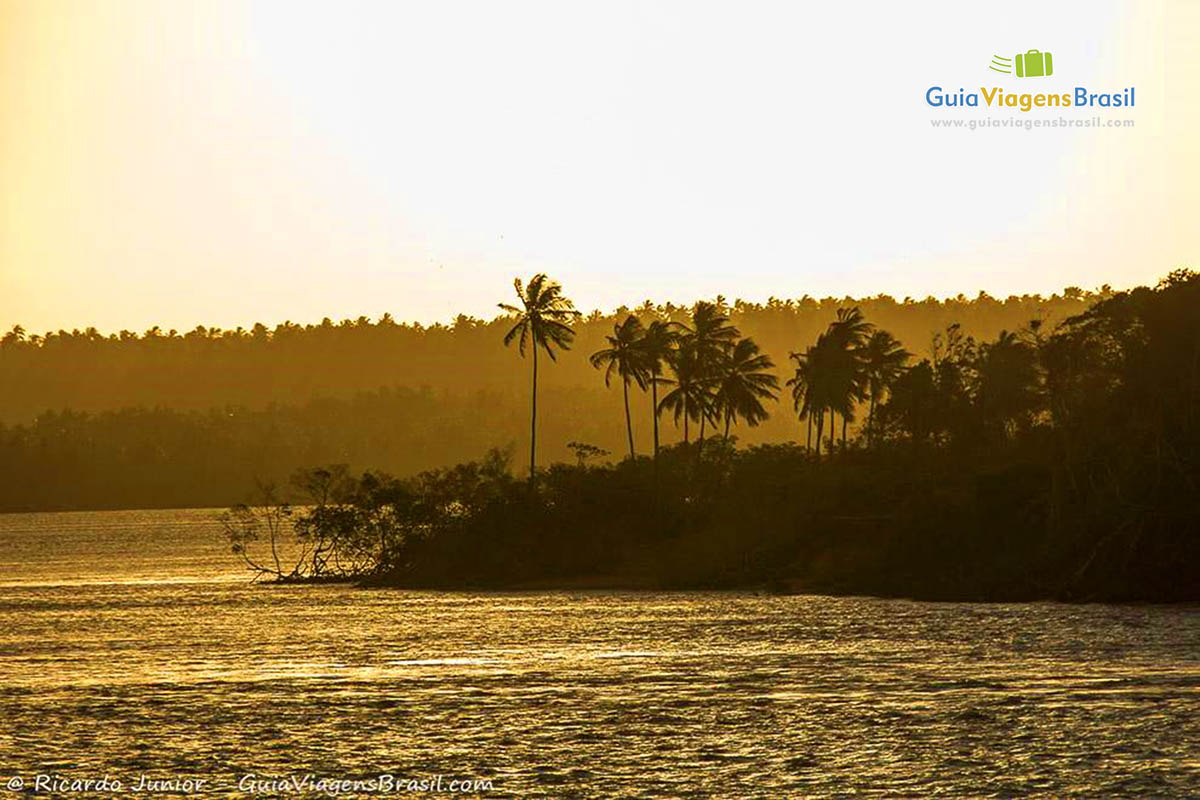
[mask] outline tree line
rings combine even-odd
[[[651,420],[668,410],[680,426],[698,425],[697,435],[639,456],[633,448],[618,463],[589,464],[603,449],[575,441],[578,464],[555,463],[541,470],[531,450],[528,476],[514,476],[505,452],[404,478],[337,465],[300,472],[295,481],[311,504],[293,526],[304,552],[323,554],[286,572],[266,569],[280,578],[352,577],[393,586],[477,586],[616,585],[658,587],[763,586],[773,590],[867,593],[949,599],[1196,600],[1200,583],[1200,460],[1200,275],[1180,270],[1151,287],[1119,292],[1050,327],[1037,321],[980,340],[952,324],[934,338],[928,356],[918,359],[856,307],[844,307],[810,344],[791,353],[792,424],[817,433],[816,442],[738,446],[730,430],[758,416],[758,403],[778,391],[770,363],[715,304],[698,304],[687,320],[662,328],[661,343],[647,342],[654,324],[627,315],[586,362],[630,389],[662,390]],[[517,287],[523,304],[511,308],[506,341],[560,354],[572,345],[573,310],[553,281],[541,276]],[[236,509],[230,531],[239,553],[258,547],[274,504]],[[850,437],[847,424],[865,412],[866,422]],[[549,319],[553,333],[538,336],[539,326]]]
[[[227,505],[256,477],[278,482],[303,464],[341,462],[400,475],[467,460],[493,446],[533,449],[529,377],[497,357],[498,343],[515,323],[506,315],[487,322],[460,316],[452,325],[407,325],[385,318],[227,330],[200,327],[186,334],[162,330],[104,335],[93,329],[35,335],[15,326],[0,342],[0,510]],[[1113,294],[1106,288],[1094,293],[1069,288],[1060,295],[913,301],[882,296],[854,301],[805,298],[754,303],[717,299],[691,307],[647,303],[612,314],[570,314],[571,343],[590,354],[621,347],[655,351],[644,367],[623,355],[605,387],[588,358],[565,358],[539,374],[541,456],[551,461],[573,458],[578,444],[596,451],[635,452],[728,429],[745,445],[798,438],[787,392],[776,400],[773,354],[781,356],[820,336],[841,309],[856,307],[876,325],[908,341],[913,352],[930,351],[930,332],[954,321],[979,338],[1036,319],[1062,320]],[[835,413],[854,430],[873,419],[867,404],[858,418],[837,412],[814,385],[801,399],[823,423]],[[719,387],[714,359],[728,355],[736,366]],[[705,318],[721,321],[710,345]],[[832,353],[833,336],[816,356]]]
[[[939,386],[949,393],[972,392],[981,417],[1000,416],[1002,426],[1035,413],[1044,373],[1038,360],[1048,342],[1041,334],[1043,319],[1031,319],[1020,332],[1001,330],[994,341],[978,344],[956,323],[933,335],[930,357],[910,368],[913,355],[890,331],[877,327],[857,305],[837,308],[835,319],[805,348],[788,353],[795,370],[786,382],[797,418],[805,424],[805,447],[820,457],[826,417],[829,421],[829,452],[837,441],[835,422],[840,417],[841,451],[847,450],[849,428],[866,406],[866,423],[861,430],[864,445],[869,448],[877,437],[877,414],[894,429],[904,428],[909,435],[924,440],[940,423],[949,424],[957,409],[928,405]],[[757,426],[771,416],[766,404],[778,399],[779,384],[773,359],[733,324],[727,312],[713,302],[697,302],[683,320],[653,319],[646,325],[635,313],[615,322],[604,346],[590,355],[589,364],[603,370],[606,387],[616,378],[621,385],[629,459],[636,457],[629,393],[632,386],[649,394],[654,458],[658,456],[660,417],[668,411],[688,445],[692,425],[698,425],[698,453],[702,452],[707,425],[729,439],[733,425]],[[530,477],[536,474],[538,350],[557,361],[556,351],[571,349],[579,314],[557,283],[540,273],[525,284],[518,278],[514,284],[521,305],[500,304],[514,322],[503,338],[505,346],[516,342],[521,356],[532,355]],[[1061,342],[1077,317],[1070,317],[1054,342]],[[961,396],[952,403],[961,411]],[[970,378],[979,385],[969,389]]]
[[[503,438],[487,436],[476,416],[462,416],[456,438],[473,439],[476,453],[511,441],[519,449],[528,449],[529,374],[514,370],[497,352],[497,343],[512,324],[504,315],[485,321],[462,315],[445,325],[404,324],[386,316],[379,319],[324,320],[316,324],[252,325],[227,331],[203,326],[187,331],[104,332],[86,329],[34,333],[8,323],[0,337],[0,424],[27,425],[49,410],[95,415],[131,409],[169,409],[182,412],[239,409],[258,414],[272,405],[302,407],[311,401],[344,400],[385,388],[427,390],[457,407],[480,393],[489,395]],[[1079,313],[1109,292],[1069,289],[1050,297],[1027,295],[1006,298],[894,299],[889,297],[772,299],[764,303],[712,299],[733,325],[778,361],[823,330],[841,307],[859,306],[867,317],[922,355],[929,350],[931,333],[957,321],[973,336],[989,339],[1003,329],[1014,330],[1034,317],[1053,323]],[[543,371],[538,380],[545,393],[542,412],[576,417],[579,434],[544,432],[540,445],[545,459],[570,458],[566,443],[578,439],[617,453],[628,449],[619,384],[610,391],[596,381],[588,360],[571,358]],[[653,321],[687,322],[692,305],[644,303],[610,313],[586,312],[574,325],[576,347],[587,355],[604,347],[614,325],[632,313],[647,326]],[[754,428],[740,427],[742,442],[785,441],[796,436],[781,400],[763,402],[772,415]],[[422,444],[426,460],[415,467],[428,468],[458,460],[461,454]],[[652,426],[635,424],[634,435],[638,450],[652,448]],[[635,392],[629,399],[637,419],[648,419],[650,399]],[[409,463],[372,462],[360,465],[398,470]],[[526,416],[526,425],[509,428],[509,417]],[[674,441],[674,430],[667,430],[664,441]]]

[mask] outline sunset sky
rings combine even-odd
[[[1187,2],[949,3],[823,4],[776,3],[263,3],[0,0],[0,326],[43,330],[94,325],[103,330],[242,325],[391,314],[401,320],[445,321],[462,312],[491,318],[515,276],[549,271],[585,311],[653,300],[817,295],[997,295],[1148,282],[1178,266],[1200,266],[1200,4]],[[930,108],[924,94],[933,85],[970,91],[995,85],[1016,92],[1112,92],[1136,86],[1134,109],[1068,110],[1071,118],[1133,119],[1135,128],[935,130],[932,118],[1051,119],[1060,112]],[[1023,80],[988,71],[990,58],[1036,48],[1054,53],[1053,77]]]

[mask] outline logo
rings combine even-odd
[[[1012,109],[1025,113],[1066,109],[1103,108],[1133,108],[1136,104],[1136,91],[1133,85],[1096,92],[1085,86],[1059,86],[1057,79],[1037,87],[1043,91],[1033,92],[1023,87],[981,86],[973,92],[958,81],[930,86],[925,93],[925,101],[928,106],[942,109],[959,108],[987,108],[999,110]],[[1052,52],[1030,49],[1010,57],[993,54],[989,67],[992,71],[1019,78],[1050,78],[1055,75]],[[958,84],[958,91],[942,88]]]
[[[1015,65],[1015,73],[1017,77],[1047,77],[1053,75],[1053,61],[1051,52],[1042,52],[1035,49],[1031,49],[1023,53],[1019,53],[1013,58],[1008,58],[1003,56],[993,55],[990,66],[991,70],[1007,74],[1013,74]]]

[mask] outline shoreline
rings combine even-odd
[[[1121,596],[1072,597],[1068,595],[966,594],[903,592],[890,593],[870,590],[866,587],[839,587],[825,586],[797,579],[739,584],[669,585],[647,579],[625,578],[617,576],[581,576],[570,579],[542,579],[495,585],[397,582],[377,578],[355,579],[295,579],[258,582],[264,586],[283,586],[339,584],[367,590],[486,594],[586,593],[593,594],[627,593],[648,595],[690,593],[737,594],[767,597],[822,597],[909,601],[919,603],[1009,605],[1056,604],[1065,605],[1181,606],[1200,605],[1200,597],[1170,600]]]

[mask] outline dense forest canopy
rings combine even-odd
[[[306,325],[253,326],[248,329],[101,333],[93,329],[35,334],[14,325],[0,340],[0,423],[0,509],[224,504],[237,497],[254,477],[280,481],[301,465],[339,462],[401,475],[471,459],[493,447],[528,448],[529,375],[521,362],[501,341],[511,321],[503,316],[487,321],[461,316],[449,325],[401,324],[388,317]],[[810,344],[843,307],[858,306],[871,322],[894,335],[918,359],[931,355],[934,335],[957,323],[964,334],[982,341],[1040,320],[1050,327],[1113,295],[1107,286],[1093,293],[1071,287],[1046,299],[1039,296],[898,300],[889,297],[771,300],[762,304],[715,299],[715,305],[776,364],[781,382],[789,373],[788,354]],[[620,381],[608,386],[588,358],[632,309],[622,308],[609,315],[595,311],[578,321],[573,349],[543,368],[540,377],[539,457],[546,463],[575,459],[569,443],[582,443],[618,454],[627,450]],[[742,443],[801,441],[805,432],[785,391],[781,400],[766,403],[770,415],[758,427],[737,430]],[[630,395],[635,444],[642,453],[650,446],[649,397],[638,390]],[[686,319],[689,307],[646,303],[631,311],[644,321]],[[681,441],[682,431],[664,418],[663,445]]]

